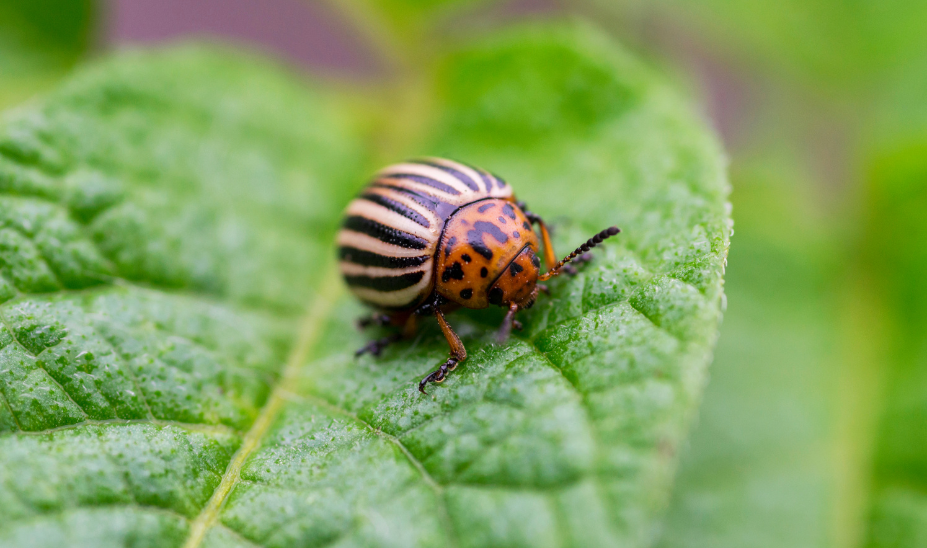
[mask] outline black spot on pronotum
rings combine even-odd
[[[508,223],[507,222],[503,216],[500,216],[497,218],[500,223],[504,225]]]
[[[505,204],[503,207],[503,211],[505,215],[509,217],[511,219],[516,219],[516,215],[514,210],[511,204]]]
[[[452,250],[452,248],[457,242],[457,238],[452,236],[453,237],[449,238],[447,242],[444,250],[445,254],[445,257],[449,256]]]
[[[467,289],[461,290],[460,293],[461,298],[465,299],[469,299],[471,298],[473,294],[473,290],[469,288]]]
[[[500,305],[503,297],[503,293],[502,289],[498,287],[494,287],[489,291],[488,296],[488,301],[492,304],[496,305]]]
[[[478,207],[478,211],[479,213],[483,213],[489,209],[491,209],[495,204],[491,203],[484,204]]]
[[[520,233],[518,231],[514,231],[513,233],[513,237],[516,239],[519,239],[520,237]]]
[[[487,247],[480,242],[471,242],[471,246],[475,251],[486,259],[491,259],[493,256],[493,252]]]
[[[482,241],[483,234],[489,234],[500,243],[504,243],[508,242],[508,236],[497,226],[491,222],[483,221],[476,221],[473,225],[473,230],[467,232],[468,241],[472,243],[474,241]]]
[[[442,274],[442,282],[447,283],[450,279],[463,280],[464,274],[460,262],[454,262],[452,266],[445,269]]]
[[[510,266],[510,271],[512,275],[513,276],[517,276],[518,274],[524,270],[524,268],[516,262],[512,262]]]
[[[486,278],[488,275],[488,270],[486,267],[482,267],[480,273],[481,277]]]
[[[464,262],[469,263],[473,260],[469,254],[463,254],[461,257]]]
[[[523,228],[526,230],[530,231],[531,229],[531,225],[526,221],[525,220],[522,224]]]
[[[500,228],[491,222],[483,221],[478,221],[473,224],[474,229],[467,231],[467,240],[471,247],[478,253],[487,259],[491,259],[493,255],[492,251],[487,245],[483,243],[483,236],[489,233],[498,243],[507,243],[509,238]]]

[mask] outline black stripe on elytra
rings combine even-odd
[[[366,192],[359,197],[364,200],[369,201],[382,206],[403,216],[426,228],[430,228],[430,222],[424,217],[414,210],[403,204],[379,194],[371,192]]]
[[[429,177],[420,175],[403,173],[391,174],[383,175],[382,178],[393,179],[404,179],[409,180],[426,185],[442,192],[453,195],[460,195],[460,192],[454,188]]]
[[[491,190],[493,185],[494,178],[484,170],[476,167],[470,164],[464,163],[464,165],[471,168],[474,172],[478,173],[483,182],[487,192]],[[500,190],[503,186],[499,186]]]
[[[480,189],[476,182],[474,182],[472,178],[460,171],[448,166],[436,163],[426,162],[420,162],[420,163],[440,169],[452,175],[472,190],[478,192]]]
[[[396,257],[383,255],[369,251],[347,246],[341,246],[338,251],[339,259],[345,261],[364,266],[391,268],[402,268],[421,265],[432,257],[429,255],[425,255],[413,257]]]
[[[487,190],[491,190],[493,186],[493,179],[491,176],[480,170],[478,172],[480,175],[487,189]]]
[[[357,216],[349,216],[344,220],[343,227],[350,230],[365,234],[386,243],[409,249],[427,249],[428,243],[426,240],[400,230],[382,224],[365,217]]]
[[[421,280],[424,275],[424,271],[419,271],[396,276],[376,276],[354,275],[345,275],[346,284],[353,287],[362,287],[384,292],[396,291],[413,286]]]
[[[435,214],[442,219],[448,218],[452,212],[456,210],[459,206],[450,204],[430,195],[420,193],[415,190],[405,187],[398,183],[393,184],[381,182],[373,182],[370,187],[389,189],[400,192],[410,197],[416,203],[424,207]]]

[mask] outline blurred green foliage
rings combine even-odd
[[[96,22],[96,3],[91,0],[0,0],[0,76],[3,82],[0,88],[0,107],[20,101],[37,91],[48,87],[89,51],[93,39],[92,30]]]
[[[662,2],[592,2],[595,8],[616,16],[617,26],[639,37],[639,45],[688,71],[705,70],[735,103],[715,105],[745,118],[732,133],[735,235],[727,284],[729,306],[701,418],[684,461],[661,546],[920,546],[927,542],[927,377],[927,232],[927,33],[927,4],[918,1],[856,2],[817,0],[804,2],[670,0]]]

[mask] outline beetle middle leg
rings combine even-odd
[[[370,327],[381,326],[379,327],[393,325],[393,317],[387,314],[377,313],[371,313],[370,315],[359,318],[356,322],[357,327],[362,330]]]
[[[405,321],[402,331],[379,339],[372,340],[355,352],[355,356],[360,356],[366,353],[370,353],[374,356],[379,356],[386,347],[393,343],[406,338],[411,338],[415,333],[417,325],[417,316],[411,314]],[[359,320],[358,325],[362,328],[372,325],[386,326],[395,325],[402,320],[402,318],[383,314],[373,314],[372,316]],[[363,323],[368,320],[370,323]]]
[[[444,335],[450,347],[450,356],[445,363],[441,365],[438,369],[423,378],[419,384],[419,391],[426,394],[425,387],[429,382],[439,383],[444,381],[449,371],[453,371],[461,361],[466,360],[467,356],[466,350],[458,335],[453,330],[447,322],[443,313],[436,306],[434,309],[435,316]]]

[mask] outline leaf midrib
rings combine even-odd
[[[295,344],[288,357],[283,373],[275,384],[269,397],[250,428],[245,434],[241,444],[233,456],[209,500],[201,512],[191,523],[190,533],[184,544],[184,548],[199,548],[208,530],[214,525],[225,502],[239,479],[242,466],[258,447],[284,405],[287,401],[289,392],[283,387],[290,386],[298,380],[300,369],[319,339],[323,326],[343,289],[334,263],[330,263],[325,271],[316,298],[308,305],[308,311],[302,319]]]

